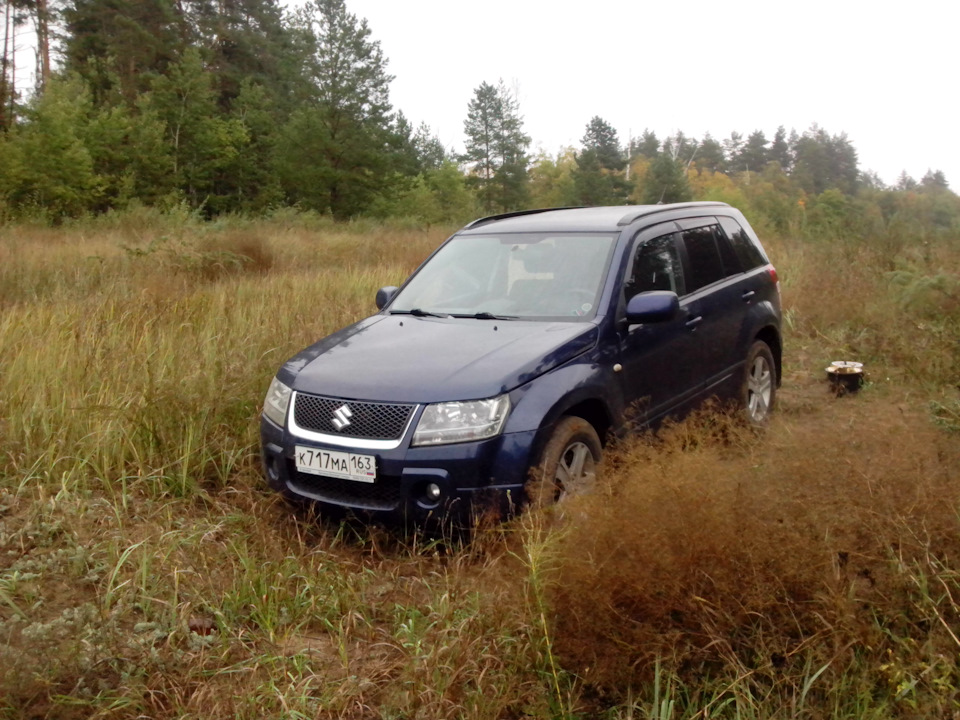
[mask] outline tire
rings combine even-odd
[[[739,399],[744,411],[745,420],[753,426],[762,426],[767,424],[774,408],[776,397],[776,367],[770,347],[764,341],[755,341],[749,350],[745,364]]]
[[[542,452],[538,464],[532,469],[532,476],[527,487],[528,500],[533,507],[542,508],[556,503],[568,496],[588,490],[593,484],[597,467],[602,456],[602,447],[599,437],[591,424],[579,417],[569,416],[560,418]]]

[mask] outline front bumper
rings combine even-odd
[[[491,511],[505,514],[523,501],[523,490],[531,463],[535,432],[509,433],[483,441],[411,448],[407,437],[399,447],[389,450],[371,450],[357,447],[354,452],[376,456],[377,479],[370,483],[298,472],[294,458],[294,445],[344,452],[350,448],[329,446],[294,436],[265,418],[261,418],[261,445],[264,474],[270,486],[290,498],[340,507],[384,518],[422,522],[430,520],[468,520],[473,513]],[[426,489],[431,483],[440,488],[439,498],[429,498]]]

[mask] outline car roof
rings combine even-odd
[[[674,219],[691,211],[704,210],[715,212],[722,208],[733,210],[726,202],[697,202],[651,205],[537,209],[502,214],[481,218],[470,223],[461,230],[460,234],[476,234],[492,232],[552,232],[618,231],[642,218],[653,216],[657,221]]]

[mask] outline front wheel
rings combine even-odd
[[[769,419],[774,407],[776,392],[776,368],[771,350],[764,341],[755,341],[748,352],[741,385],[740,398],[748,422],[754,425],[764,425]]]
[[[577,494],[588,489],[594,484],[597,466],[602,456],[601,442],[593,426],[580,417],[568,416],[558,422],[542,452],[538,465],[533,469],[531,479],[528,485],[528,498],[533,507],[544,507],[555,503],[570,495]]]

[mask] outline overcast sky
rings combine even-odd
[[[960,6],[955,0],[916,0],[904,3],[851,0],[786,3],[767,0],[687,1],[588,0],[584,2],[515,0],[346,0],[348,11],[368,21],[373,39],[380,42],[392,73],[391,100],[415,125],[425,121],[447,146],[463,149],[463,124],[474,89],[484,81],[495,83],[501,78],[516,91],[532,146],[554,154],[566,145],[578,146],[587,122],[597,114],[617,129],[622,145],[648,127],[661,138],[678,130],[700,138],[708,131],[720,141],[736,130],[745,136],[759,128],[771,140],[779,124],[802,133],[815,122],[832,134],[846,133],[858,152],[862,170],[875,170],[884,182],[893,184],[903,169],[918,180],[930,169],[942,169],[955,192],[960,190],[960,99],[958,91]]]

